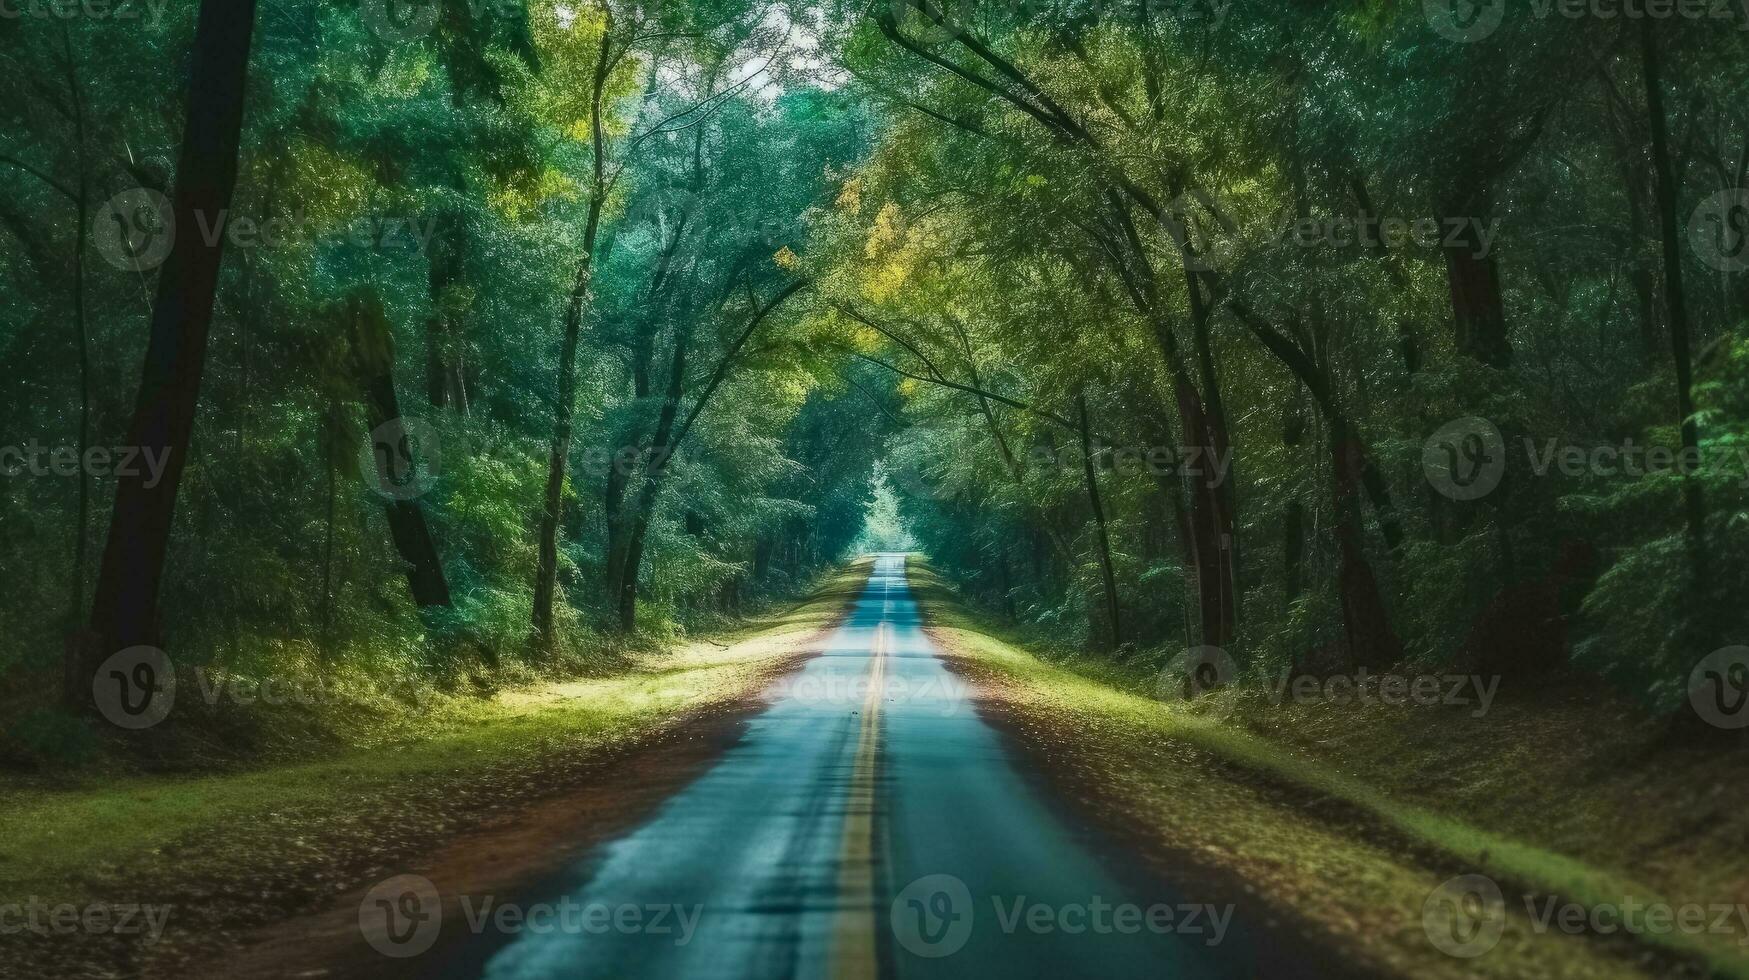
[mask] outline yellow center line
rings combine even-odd
[[[879,973],[877,961],[873,823],[879,743],[879,728],[889,628],[884,622],[877,626],[872,650],[868,692],[863,703],[858,745],[846,799],[846,814],[839,865],[837,910],[833,938],[830,975],[839,980],[872,980]]]

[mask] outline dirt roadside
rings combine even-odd
[[[1156,717],[1164,707],[1081,677],[990,635],[926,569],[912,572],[929,634],[949,665],[975,688],[981,715],[1008,736],[1044,781],[1085,820],[1128,845],[1155,873],[1222,901],[1230,901],[1312,948],[1332,948],[1362,973],[1425,977],[1701,977],[1709,974],[1708,962],[1633,937],[1539,927],[1524,900],[1566,901],[1549,892],[1515,891],[1516,882],[1491,864],[1499,858],[1484,849],[1467,857],[1413,836],[1353,801],[1296,784],[1179,737]],[[1435,944],[1427,911],[1441,882],[1481,870],[1496,876],[1507,900],[1497,941],[1469,955],[1449,955]]]
[[[507,894],[638,821],[702,771],[740,736],[746,720],[764,708],[770,683],[800,667],[847,615],[861,589],[842,574],[772,628],[726,644],[700,640],[724,651],[752,643],[731,689],[696,696],[658,722],[627,733],[552,744],[507,758],[471,759],[349,799],[338,819],[329,805],[301,807],[293,797],[256,822],[206,822],[199,833],[178,837],[157,851],[149,873],[90,871],[105,902],[143,901],[172,912],[157,938],[103,932],[45,936],[22,933],[7,938],[0,977],[177,977],[396,976],[401,963],[372,951],[360,930],[360,903],[371,886],[400,873],[428,877],[444,896]],[[503,750],[485,741],[476,751],[489,754]],[[149,808],[155,790],[138,794]]]

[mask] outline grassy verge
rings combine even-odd
[[[1744,924],[1732,914],[1729,933],[1640,932],[1630,937],[1536,927],[1535,914],[1551,896],[1592,909],[1603,904],[1732,905],[1749,900],[1743,879],[1744,781],[1722,786],[1742,760],[1703,759],[1713,775],[1696,783],[1695,759],[1623,754],[1635,733],[1601,700],[1553,714],[1538,704],[1496,705],[1494,724],[1333,705],[1261,706],[1257,694],[1231,693],[1171,706],[1150,696],[1152,675],[1078,657],[1042,657],[996,636],[932,572],[913,563],[912,577],[933,635],[959,668],[976,677],[1017,734],[1112,819],[1172,852],[1236,875],[1267,901],[1301,916],[1370,963],[1395,972],[1442,976],[1597,977],[1667,972],[1749,977]],[[1508,901],[1499,945],[1474,959],[1450,958],[1433,947],[1423,926],[1424,901],[1441,881],[1471,872],[1499,881]],[[1716,824],[1697,827],[1679,799],[1640,795],[1670,778],[1720,797],[1701,811]],[[1624,861],[1621,839],[1663,842],[1664,861]]]
[[[537,684],[481,698],[438,698],[415,716],[367,727],[320,759],[202,776],[136,776],[87,785],[49,787],[32,778],[0,776],[0,905],[34,900],[42,904],[135,903],[226,906],[227,922],[238,927],[308,907],[356,882],[360,870],[419,851],[513,806],[574,783],[594,766],[705,716],[741,705],[806,653],[820,633],[841,619],[865,583],[867,562],[856,563],[827,580],[809,599],[719,639],[701,639],[667,651],[632,654],[613,676]]]

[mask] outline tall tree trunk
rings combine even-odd
[[[324,418],[323,439],[325,472],[325,504],[321,591],[321,615],[320,651],[324,666],[334,662],[332,622],[333,618],[333,573],[337,492],[337,461],[340,430],[339,407],[331,401]]]
[[[1193,339],[1202,391],[1204,395],[1208,432],[1205,480],[1210,483],[1218,528],[1217,540],[1222,573],[1229,581],[1224,588],[1234,596],[1238,594],[1239,571],[1238,530],[1236,522],[1237,506],[1229,425],[1221,394],[1221,386],[1213,357],[1209,326],[1210,309],[1204,297],[1187,251],[1185,255],[1185,279],[1192,315]]]
[[[436,212],[431,220],[447,222],[443,231],[433,239],[435,247],[429,261],[428,282],[429,312],[425,319],[427,356],[426,377],[427,400],[435,408],[449,407],[458,415],[467,415],[466,392],[460,326],[456,321],[450,290],[460,275],[466,247],[466,228],[450,212]]]
[[[593,263],[606,189],[604,121],[602,117],[604,88],[612,66],[611,43],[613,24],[611,12],[607,10],[592,80],[591,115],[593,166],[591,192],[578,267],[566,307],[554,409],[554,423],[539,527],[537,566],[530,622],[539,647],[550,650],[554,640],[553,609],[557,580],[557,538],[563,515],[563,500],[575,411],[576,363],[583,313],[591,301]]]
[[[1357,431],[1341,408],[1326,365],[1319,359],[1257,317],[1241,303],[1234,302],[1234,312],[1260,342],[1296,375],[1329,428],[1337,522],[1336,531],[1341,557],[1339,588],[1344,617],[1346,654],[1356,664],[1379,668],[1400,661],[1403,649],[1391,625],[1371,564],[1365,554],[1359,500],[1362,491],[1371,499],[1388,546],[1395,553],[1403,537],[1388,487],[1375,467]]]
[[[74,62],[69,30],[64,24],[62,34],[66,74],[74,116],[78,177],[76,187],[76,238],[73,259],[73,279],[72,300],[78,352],[80,401],[78,451],[81,462],[85,459],[89,444],[91,399],[90,354],[85,301],[85,265],[89,218],[89,179],[87,167],[83,99]],[[78,496],[68,618],[69,631],[74,632],[84,609],[89,527],[90,495],[89,475],[81,465],[78,480]],[[67,643],[63,658],[63,702],[75,710],[83,701],[84,673],[77,640]]]
[[[223,235],[208,244],[196,230],[228,210],[234,190],[248,63],[255,17],[256,0],[202,0],[191,58],[190,92],[184,137],[176,178],[173,213],[177,236],[160,274],[142,376],[127,444],[163,454],[164,468],[156,483],[148,486],[146,474],[118,475],[113,515],[97,581],[92,614],[93,656],[161,641],[158,602],[180,481],[189,453],[223,247]]]
[[[603,574],[604,596],[617,596],[626,553],[628,522],[631,515],[631,502],[626,495],[633,484],[634,468],[638,457],[631,454],[634,449],[642,455],[644,435],[634,425],[626,429],[609,454],[602,501],[605,529]]]
[[[1232,591],[1221,541],[1221,502],[1212,471],[1206,464],[1211,447],[1201,397],[1188,377],[1180,370],[1174,384],[1183,445],[1188,450],[1195,450],[1203,468],[1202,474],[1182,473],[1181,477],[1188,491],[1189,498],[1187,539],[1196,576],[1201,644],[1224,648],[1231,643],[1236,628],[1236,598]]]
[[[644,477],[638,493],[622,518],[621,547],[618,554],[609,553],[608,596],[613,600],[618,625],[621,631],[630,632],[635,628],[637,586],[650,512],[654,508],[671,451],[679,405],[684,389],[689,332],[683,329],[676,332],[668,383],[651,443],[645,458]]]
[[[553,607],[557,577],[557,537],[562,516],[563,498],[575,408],[575,364],[583,311],[590,299],[591,262],[587,255],[579,264],[567,308],[559,368],[558,388],[554,406],[554,422],[539,530],[537,566],[531,621],[537,641],[544,650],[553,643]]]
[[[632,351],[632,378],[634,402],[641,402],[650,395],[650,372],[660,325],[660,312],[665,308],[673,260],[692,215],[690,208],[678,216],[671,235],[667,237],[642,303],[643,313]],[[621,448],[615,448],[611,454],[604,489],[604,512],[606,519],[606,538],[604,568],[605,596],[614,597],[622,593],[635,509],[625,496],[632,483],[632,460],[621,456]],[[641,454],[645,451],[641,421],[633,420],[618,439],[618,446]],[[699,164],[695,162],[693,185],[695,192],[700,184]],[[683,343],[677,330],[677,354],[683,354]],[[658,433],[658,438],[665,439],[667,434]]]
[[[684,382],[684,348],[689,338],[683,334],[677,339],[676,354],[671,373],[669,395],[665,399],[652,452],[645,457],[644,482],[640,490],[629,532],[618,597],[619,627],[626,632],[634,630],[639,578],[646,534],[673,457],[704,411],[757,328],[774,309],[808,285],[808,280],[796,280],[781,289],[767,302],[753,311],[746,326],[730,344],[702,388],[694,405],[683,421],[668,436],[665,431],[677,411]]]
[[[1662,91],[1662,72],[1655,27],[1650,19],[1642,20],[1640,36],[1656,186],[1656,200],[1662,241],[1665,302],[1675,369],[1680,435],[1684,458],[1698,460],[1698,434],[1694,414],[1689,326],[1682,277],[1681,250],[1676,211],[1676,181],[1670,156]],[[1705,508],[1700,486],[1694,472],[1684,471],[1683,491],[1691,570],[1696,588],[1709,586],[1709,566],[1705,542]]]
[[[353,311],[354,343],[371,439],[378,440],[372,447],[372,459],[387,467],[404,466],[410,476],[419,464],[414,454],[418,449],[404,427],[394,381],[394,347],[388,324],[377,300],[373,297],[355,302]],[[385,512],[395,547],[404,563],[413,599],[421,609],[451,606],[451,597],[439,555],[419,500],[383,492]]]
[[[1358,172],[1350,175],[1350,183],[1359,211],[1359,218],[1369,235],[1373,252],[1397,289],[1407,292],[1410,286],[1407,276],[1393,260],[1383,234],[1379,231],[1379,219],[1364,180]],[[1397,318],[1396,323],[1399,356],[1406,372],[1412,375],[1418,372],[1421,364],[1421,354],[1416,336],[1408,318]],[[1304,191],[1302,186],[1297,189],[1296,198],[1303,202]],[[1303,203],[1301,217],[1306,217]]]
[[[1283,516],[1283,565],[1285,598],[1290,605],[1299,599],[1303,589],[1302,572],[1305,538],[1304,529],[1305,507],[1296,493],[1285,502]],[[1303,444],[1307,421],[1304,409],[1304,385],[1297,385],[1293,402],[1283,415],[1282,444],[1293,454]]]
[[[1485,211],[1481,208],[1465,208],[1460,206],[1440,215],[1441,222],[1462,222],[1461,228],[1443,236],[1441,249],[1447,271],[1449,293],[1453,312],[1455,345],[1460,354],[1498,368],[1509,366],[1513,352],[1508,340],[1502,288],[1495,256],[1491,253],[1484,254],[1485,246],[1476,224],[1485,217],[1461,213],[1466,210]]]
[[[1284,594],[1289,604],[1298,600],[1303,590],[1302,573],[1304,550],[1304,524],[1305,510],[1303,504],[1297,496],[1288,500],[1283,506],[1283,546]]]
[[[1180,422],[1182,452],[1195,451],[1201,474],[1181,473],[1189,494],[1188,539],[1196,574],[1201,644],[1225,648],[1236,634],[1237,598],[1230,551],[1236,515],[1229,510],[1230,499],[1223,496],[1217,471],[1216,443],[1226,439],[1213,433],[1202,396],[1193,382],[1161,302],[1156,274],[1131,219],[1129,205],[1119,200],[1115,192],[1108,196],[1113,213],[1123,231],[1131,264],[1119,266],[1132,303],[1148,322],[1168,373]],[[1193,271],[1201,262],[1189,241],[1184,214],[1175,214],[1166,222],[1182,252],[1186,271]]]
[[[1087,408],[1084,396],[1077,396],[1077,402],[1083,473],[1091,509],[1096,523],[1098,551],[1102,575],[1110,649],[1117,650],[1122,644],[1119,601],[1104,509],[1098,485],[1096,469],[1093,458]]]
[[[1336,535],[1340,551],[1339,593],[1343,614],[1346,653],[1353,664],[1374,669],[1388,668],[1403,659],[1403,647],[1392,626],[1371,565],[1366,556],[1360,527],[1358,487],[1362,453],[1346,422],[1338,416],[1329,420],[1336,510]]]

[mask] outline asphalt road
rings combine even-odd
[[[941,662],[920,626],[919,611],[905,580],[903,555],[881,556],[853,612],[822,653],[780,685],[772,704],[717,763],[639,826],[599,847],[505,910],[476,908],[478,941],[448,959],[441,973],[504,980],[548,978],[877,977],[1215,977],[1260,975],[1260,937],[1225,905],[1204,905],[1159,883],[1109,839],[1075,827],[978,712],[961,681]]]

